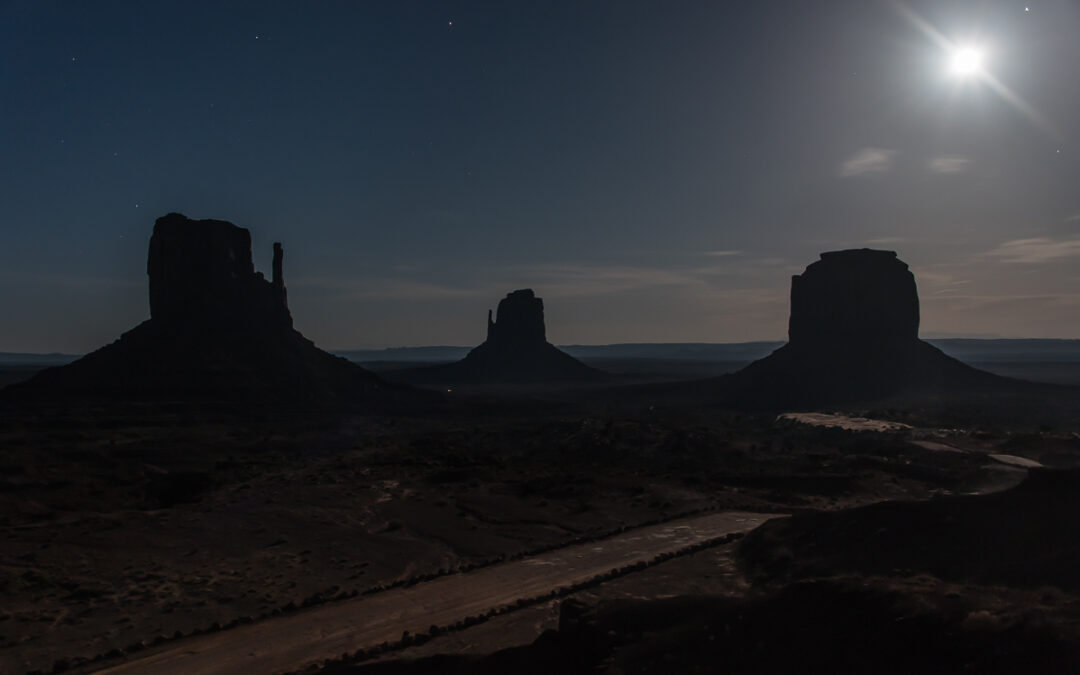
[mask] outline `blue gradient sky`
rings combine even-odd
[[[923,306],[923,334],[1080,337],[1080,154],[1075,126],[1080,105],[1080,5],[1069,0],[994,2],[783,1],[746,3],[70,2],[8,0],[0,9],[0,351],[85,351],[110,341],[148,315],[144,256],[154,219],[168,211],[229,220],[252,230],[258,268],[269,269],[272,241],[283,241],[290,302],[298,329],[328,348],[479,343],[484,337],[486,310],[512,289],[532,286],[546,301],[549,339],[557,343],[783,339],[790,279],[825,250],[862,246],[895,249],[917,274]],[[992,80],[953,77],[944,48],[910,19],[914,14],[949,40],[981,44]]]

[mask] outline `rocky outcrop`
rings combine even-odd
[[[725,376],[700,388],[732,406],[781,409],[805,409],[841,403],[867,402],[905,395],[932,395],[999,388],[1016,382],[971,368],[918,339],[919,303],[914,276],[894,252],[866,249],[822,253],[820,260],[809,265],[803,273],[792,278],[789,343],[734,374]]]
[[[603,373],[587,366],[549,343],[546,338],[543,302],[530,288],[511,292],[499,303],[494,320],[489,309],[487,323],[487,339],[459,362],[397,373],[403,380],[411,382],[449,383],[542,383],[596,381],[606,377]]]
[[[150,241],[147,267],[151,318],[123,335],[120,339],[68,365],[45,370],[28,381],[8,388],[4,395],[19,397],[142,400],[327,402],[409,400],[414,394],[406,388],[388,384],[359,366],[321,350],[292,327],[283,274],[283,248],[279,242],[273,245],[272,279],[268,281],[253,267],[250,231],[220,220],[192,220],[173,212],[157,220]]]

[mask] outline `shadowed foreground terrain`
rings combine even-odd
[[[185,410],[136,416],[130,407],[2,418],[3,475],[0,493],[0,583],[6,599],[0,617],[0,661],[5,672],[22,672],[109,655],[109,664],[180,636],[268,618],[302,605],[320,605],[351,594],[488,564],[702,509],[784,513],[841,509],[888,499],[910,499],[1000,489],[1022,480],[1025,471],[991,460],[992,451],[1020,454],[1054,467],[1080,462],[1070,440],[1052,435],[909,429],[886,433],[846,431],[726,413],[641,412],[627,416],[535,403],[493,406],[478,400],[454,411],[413,418],[329,415],[302,420]],[[692,571],[674,576],[665,571],[674,561],[629,574],[627,584],[640,574],[643,586],[631,596],[644,600],[707,580],[703,590],[726,593],[740,585],[709,586],[729,564],[702,551],[685,558]],[[522,623],[481,639],[487,650],[529,642],[539,634]],[[520,611],[538,626],[550,625],[539,608]],[[603,600],[607,581],[582,596]],[[437,648],[449,635],[431,640],[425,648]]]

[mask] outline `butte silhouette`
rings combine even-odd
[[[211,401],[219,400],[344,401],[406,398],[413,395],[406,387],[386,383],[362,367],[323,351],[293,328],[283,276],[283,248],[274,243],[273,272],[269,282],[253,267],[250,231],[221,220],[192,220],[176,212],[157,219],[150,241],[147,267],[151,318],[111,343],[66,366],[44,370],[26,382],[13,385],[3,392],[10,398]]]
[[[816,407],[833,404],[877,401],[893,397],[950,395],[1014,390],[1034,385],[977,370],[949,356],[918,338],[920,315],[915,277],[894,251],[855,249],[821,253],[821,258],[792,278],[789,342],[767,356],[732,374],[692,384],[676,395],[691,393],[735,407],[768,409]]]
[[[466,383],[546,383],[599,381],[606,377],[604,373],[589,367],[549,343],[546,338],[543,302],[530,288],[511,292],[499,302],[495,318],[488,312],[487,339],[460,361],[449,364],[417,369],[401,374],[402,379],[411,382]]]

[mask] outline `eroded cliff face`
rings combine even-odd
[[[898,259],[896,252],[865,249],[856,249],[822,253],[820,260],[809,265],[803,274],[792,277],[789,340],[792,344],[823,348],[838,347],[846,350],[856,345],[918,340],[919,301],[914,277],[907,265]]]
[[[172,213],[156,220],[150,242],[147,266],[151,316],[154,321],[164,324],[241,327],[249,329],[292,328],[292,319],[287,306],[282,267],[283,250],[280,243],[274,243],[273,280],[269,282],[253,268],[250,231],[222,220],[191,220],[180,214]]]

